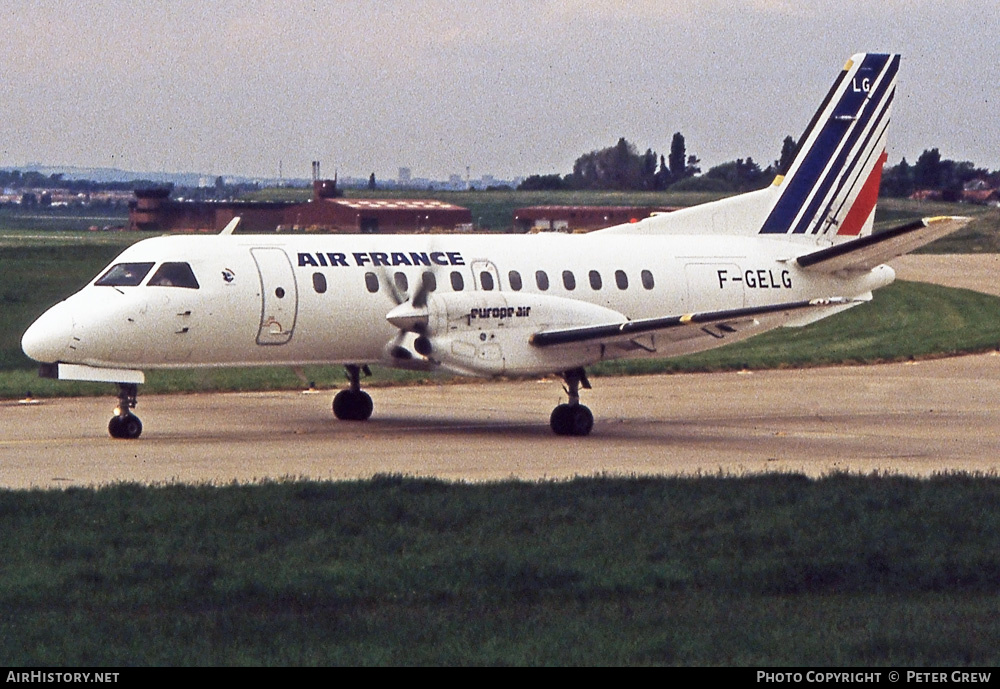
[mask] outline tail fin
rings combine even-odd
[[[886,159],[885,141],[895,90],[900,55],[878,54],[855,54],[847,63],[800,140],[798,151],[787,174],[776,178],[771,190],[777,188],[778,194],[760,230],[761,234],[798,236],[835,242],[871,233],[883,165]]]

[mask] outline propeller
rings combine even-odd
[[[432,350],[431,343],[427,333],[429,318],[428,303],[429,293],[436,288],[436,275],[430,271],[423,272],[411,296],[407,294],[409,287],[405,273],[399,272],[391,275],[385,270],[384,275],[387,292],[396,306],[387,313],[386,320],[401,331],[387,346],[388,354],[398,362],[410,360],[414,358],[410,349],[403,344],[407,343],[421,356],[428,357]]]

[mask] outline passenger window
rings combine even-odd
[[[617,287],[621,290],[626,290],[628,287],[628,279],[626,273],[622,270],[615,270],[615,278]]]
[[[407,277],[404,273],[400,272],[396,272],[394,276],[394,280],[396,288],[400,292],[406,292],[408,289],[408,281]]]
[[[602,280],[601,276],[599,272],[595,270],[591,270],[589,273],[589,279],[592,289],[596,291],[602,289]]]
[[[482,271],[480,274],[480,282],[481,286],[484,291],[492,291],[494,288],[494,279],[491,273],[487,271]]]
[[[576,285],[575,277],[572,271],[566,270],[562,273],[563,284],[566,289],[571,291],[575,289]]]
[[[540,270],[535,272],[536,282],[537,288],[541,291],[545,291],[549,289],[549,280],[547,274],[543,271]]]
[[[518,271],[511,270],[508,275],[510,287],[514,291],[520,291],[523,286],[521,277]]]
[[[183,287],[181,288],[199,289],[199,284],[189,264],[182,262],[166,262],[160,266],[149,281],[148,286]]]
[[[654,279],[651,271],[647,270],[643,270],[641,273],[641,278],[642,284],[645,289],[649,290],[653,289],[654,285]]]
[[[378,277],[375,273],[370,272],[366,272],[364,277],[367,290],[371,293],[377,293],[380,287]]]
[[[93,283],[97,286],[138,286],[155,264],[152,262],[142,262],[140,263],[123,263],[114,265],[102,276]]]
[[[452,271],[450,275],[451,286],[454,291],[462,291],[464,288],[464,280],[461,273],[457,271]]]
[[[324,274],[316,271],[312,276],[313,287],[316,292],[321,294],[326,292],[328,287],[326,278]]]
[[[427,271],[422,274],[422,282],[425,292],[432,292],[437,289],[436,276],[431,272]]]

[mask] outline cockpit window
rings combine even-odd
[[[182,262],[166,262],[161,265],[150,279],[148,286],[159,286],[178,287],[194,289],[199,289],[199,284],[189,264]]]
[[[97,286],[138,286],[154,265],[153,262],[142,262],[140,263],[124,263],[116,264],[112,267],[94,283]]]

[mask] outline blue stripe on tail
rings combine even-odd
[[[892,101],[899,59],[897,55],[870,54],[864,56],[860,65],[854,64],[840,73],[830,93],[814,117],[801,141],[803,147],[792,166],[789,177],[784,180],[779,198],[761,227],[760,233],[777,234],[816,232],[824,219],[816,217],[819,209],[825,204],[828,210],[847,179],[866,161],[872,159],[868,148],[877,144],[885,125],[882,121]],[[818,131],[813,142],[808,142],[817,126]],[[836,184],[836,192],[830,194]]]

